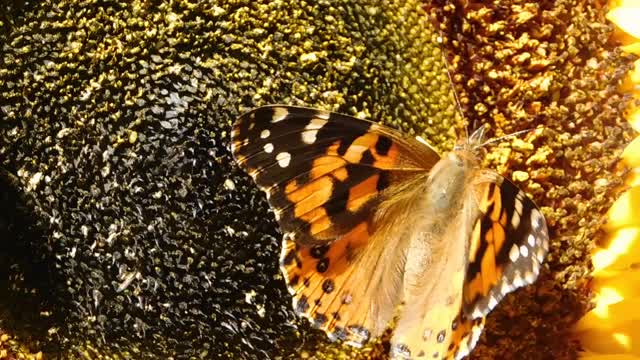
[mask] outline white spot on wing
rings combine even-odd
[[[291,155],[287,152],[281,152],[276,155],[276,160],[277,160],[280,167],[282,168],[286,168],[289,164],[291,159]]]
[[[497,307],[498,301],[497,303],[496,299],[492,296],[489,297],[488,307],[491,309],[495,308],[496,305]]]
[[[309,124],[305,127],[305,131],[302,132],[302,141],[307,144],[312,144],[316,141],[316,137],[318,132],[327,122],[327,120],[320,118],[313,118]]]
[[[460,360],[464,358],[469,354],[469,350],[465,347],[466,348],[461,348],[456,355],[456,360]]]
[[[516,196],[516,200],[514,204],[515,209],[518,214],[522,215],[522,209],[524,206],[523,202],[524,200],[525,195],[524,194],[521,190]]]
[[[475,318],[479,318],[483,316],[484,316],[484,315],[480,309],[476,308],[472,314],[472,317]]]
[[[517,228],[519,226],[520,222],[520,216],[519,211],[518,213],[516,209],[516,212],[514,212],[512,217],[511,220],[511,224],[513,228]]]
[[[527,271],[524,276],[525,280],[528,284],[530,284],[534,282],[536,278],[536,274],[535,273],[531,271]]]
[[[533,247],[535,246],[535,236],[534,238],[533,234],[529,234],[528,237],[527,241],[530,246]]]
[[[523,282],[522,276],[520,272],[516,270],[514,273],[513,284],[515,288],[521,287],[525,285],[524,280]]]
[[[532,224],[534,229],[539,230],[542,226],[543,219],[542,216],[538,210],[534,209],[531,212],[531,222]]]
[[[352,296],[349,294],[346,295],[345,294],[342,300],[342,303],[347,305],[352,303]]]
[[[520,192],[516,198],[514,205],[515,209],[515,211],[518,215],[522,214],[523,209],[523,205],[522,200],[519,195],[520,195]],[[519,219],[519,216],[518,217]]]
[[[328,120],[330,116],[330,113],[325,111],[317,111],[314,116],[320,119]]]
[[[279,107],[273,108],[273,112],[272,123],[276,123],[285,119],[288,114],[288,110],[285,108]]]
[[[265,139],[269,137],[270,135],[270,131],[267,129],[266,129],[262,131],[260,135],[260,138]]]
[[[520,245],[520,252],[523,257],[528,257],[529,253],[529,251],[526,245],[522,245],[521,247]]]
[[[473,349],[475,346],[480,337],[482,330],[482,326],[474,326],[471,332],[472,332],[470,337],[468,341],[467,347],[465,348],[465,352],[464,356],[468,355],[471,351],[468,349]]]
[[[510,250],[509,253],[509,257],[512,262],[514,262],[518,260],[520,253],[517,245],[513,245]]]
[[[272,143],[269,143],[265,144],[263,148],[266,153],[271,153],[273,151],[274,147]]]
[[[512,291],[513,289],[507,282],[503,282],[502,284],[501,291],[502,294],[506,294]]]

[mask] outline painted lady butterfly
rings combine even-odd
[[[306,108],[274,105],[257,108],[239,117],[232,130],[232,151],[237,162],[265,192],[284,235],[280,264],[298,314],[308,318],[314,326],[325,331],[332,340],[340,339],[356,347],[381,334],[392,319],[397,316],[390,357],[397,359],[426,358],[464,358],[474,346],[482,330],[485,317],[506,294],[535,281],[548,249],[548,232],[545,220],[533,202],[511,182],[494,172],[479,168],[479,158],[484,130],[478,130],[441,158],[428,144],[381,125],[341,114]]]

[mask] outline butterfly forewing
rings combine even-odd
[[[500,301],[505,295],[520,287],[533,283],[537,278],[548,250],[549,237],[546,223],[540,211],[530,199],[510,181],[495,173],[484,171],[476,185],[474,191],[481,215],[476,220],[470,239],[469,256],[464,292],[464,310],[467,315],[476,318],[486,316]]]
[[[267,106],[255,109],[241,116],[234,126],[232,138],[232,149],[235,159],[254,179],[265,192],[283,232],[291,233],[298,243],[308,245],[329,242],[345,234],[372,214],[372,209],[380,199],[380,194],[390,187],[427,171],[438,159],[438,154],[413,139],[404,139],[398,132],[371,122],[344,115],[306,108],[283,106]]]

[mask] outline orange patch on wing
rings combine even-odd
[[[499,223],[503,226],[501,227],[506,227],[507,225],[507,213],[506,211],[502,211],[502,214],[500,218],[500,222]]]
[[[495,285],[498,275],[495,262],[495,253],[494,246],[490,244],[487,248],[482,259],[481,264],[482,288],[482,294],[487,294],[493,285]]]
[[[499,222],[500,220],[501,215],[503,208],[502,210],[501,197],[499,196],[494,196],[492,200],[493,202],[493,210],[490,215],[491,220],[494,222]],[[498,191],[497,188],[496,191]]]
[[[296,206],[296,214],[301,214],[314,208],[323,204],[330,198],[333,187],[333,183],[330,177],[322,177],[298,187],[290,186],[294,191],[286,194],[288,200],[297,205]],[[298,206],[302,206],[302,209],[298,210]]]
[[[301,268],[296,267],[295,262],[286,267],[285,271],[289,282],[296,276],[299,280],[294,288],[297,297],[306,296],[309,306],[306,313],[312,316],[316,314],[322,314],[326,316],[327,321],[319,327],[324,330],[331,332],[338,326],[344,327],[346,321],[356,321],[358,317],[366,316],[358,305],[358,299],[354,297],[346,303],[344,298],[352,296],[351,290],[355,285],[350,278],[354,269],[352,265],[353,258],[368,242],[370,235],[367,223],[363,222],[354,227],[349,233],[332,243],[323,257],[329,260],[327,270],[323,273],[318,273],[317,264],[322,260],[312,257],[311,252],[312,248],[300,248],[297,253],[301,261]],[[328,280],[332,282],[332,290],[328,294],[323,284]],[[293,249],[293,244],[291,247],[287,246],[287,250]]]
[[[302,186],[288,185],[287,188],[294,191],[286,194],[287,199],[291,201],[294,205],[294,216],[299,219],[303,220],[310,224],[310,231],[312,235],[317,234],[328,229],[333,225],[328,216],[325,209],[322,207],[331,197],[333,186],[333,182],[331,178],[327,177],[322,177]]]
[[[482,213],[486,213],[490,205],[494,202],[494,198],[492,194],[491,196],[492,189],[494,193],[498,190],[497,187],[493,184],[488,184],[487,186],[483,186],[482,188],[482,192],[480,197],[481,201],[479,201],[479,208]]]
[[[348,172],[346,168],[345,167],[341,167],[341,168],[336,169],[332,174],[336,179],[342,182],[344,182],[348,177]]]
[[[472,263],[477,256],[477,252],[480,246],[481,240],[481,221],[479,220],[475,222],[475,223],[470,239],[468,258]]]
[[[352,187],[349,191],[349,195],[347,203],[347,209],[352,212],[356,211],[369,200],[377,194],[377,187],[379,179],[379,174],[375,174],[356,185]]]
[[[314,160],[311,168],[310,177],[311,180],[317,179],[330,173],[338,171],[345,166],[345,161],[339,158],[332,156],[322,156]],[[346,174],[340,173],[340,176],[346,176]],[[342,170],[346,173],[346,169]]]
[[[474,301],[475,296],[478,294],[483,294],[483,283],[482,274],[478,273],[473,279],[467,280],[466,285],[466,290],[462,293],[466,295],[465,302],[470,303]]]
[[[372,166],[383,169],[388,169],[396,166],[399,154],[398,147],[392,143],[386,155],[377,154],[375,147],[381,136],[373,133],[367,133],[355,139],[347,149],[344,155],[340,157],[351,163],[357,164],[361,161],[364,153],[369,150],[374,159]],[[334,156],[340,156],[337,151],[341,144],[339,140],[327,149],[327,155]]]
[[[506,237],[505,230],[503,226],[497,223],[494,223],[492,227],[492,241],[494,248],[498,250],[501,249],[504,244],[504,242]]]
[[[484,237],[485,241],[489,243],[489,244],[493,244],[494,240],[494,237],[493,228],[489,229],[488,229],[484,235]]]
[[[303,220],[311,225],[310,232],[313,235],[317,234],[331,227],[332,223],[330,220],[326,211],[323,207],[316,207],[312,209],[301,214],[298,214],[298,209],[302,207],[296,206],[295,210],[296,214],[296,218]]]
[[[337,141],[327,149],[327,154],[331,157],[340,157],[348,162],[353,163],[359,163],[362,157],[362,154],[369,148],[366,146],[355,144],[358,140],[368,135],[365,134],[354,141],[347,149],[344,155],[339,155],[338,150],[341,144],[341,141]]]
[[[334,282],[335,286],[339,288],[345,292],[330,295],[318,308],[318,311],[328,315],[330,321],[322,328],[330,331],[340,324],[340,320],[330,315],[336,312],[343,320],[365,315],[360,313],[364,309],[359,309],[357,305],[358,299],[353,299],[351,304],[343,304],[344,296],[353,295],[348,291],[355,286],[349,282],[353,270],[351,266],[354,258],[357,254],[368,241],[370,236],[367,223],[363,222],[357,226],[330,249],[327,255],[336,264],[328,272]],[[321,286],[319,291],[314,292],[314,295],[324,296]]]
[[[286,184],[285,189],[285,194],[288,194],[298,190],[299,186],[298,188],[297,180],[293,179]]]

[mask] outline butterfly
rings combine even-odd
[[[479,129],[443,156],[421,139],[408,137],[395,130],[376,123],[341,114],[303,107],[272,105],[254,109],[240,116],[233,126],[231,149],[235,160],[265,193],[283,235],[280,266],[293,300],[294,311],[325,332],[329,338],[358,346],[379,335],[395,319],[390,351],[392,359],[462,359],[469,353],[479,338],[487,315],[505,295],[536,280],[548,250],[549,238],[545,219],[534,203],[509,180],[480,166],[484,128]]]

